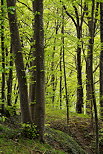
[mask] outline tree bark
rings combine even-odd
[[[83,101],[83,93],[82,80],[82,72],[81,59],[81,48],[79,47],[77,47],[77,98],[76,109],[77,113],[82,113]]]
[[[12,105],[12,97],[11,99],[12,95],[12,85],[13,77],[13,73],[12,68],[13,70],[12,66],[13,68],[13,63],[12,50],[12,46],[11,44],[10,53],[10,62],[9,66],[10,66],[9,72],[9,76],[7,82],[7,105],[10,106]]]
[[[16,69],[18,81],[19,87],[20,98],[21,114],[22,118],[22,122],[25,123],[31,122],[30,111],[29,112],[28,97],[27,84],[25,71],[24,70],[24,65],[22,51],[20,40],[18,26],[17,22],[16,7],[16,1],[14,0],[7,0],[8,16],[9,20],[10,32],[11,37],[11,41],[14,57]]]
[[[34,41],[35,47],[33,51],[34,57],[35,55],[36,67],[36,86],[35,90],[36,96],[35,113],[35,117],[34,122],[37,126],[37,130],[39,135],[38,134],[38,139],[41,141],[43,141],[44,131],[45,112],[45,100],[44,96],[45,92],[45,80],[44,63],[44,38],[43,21],[43,0],[35,0],[34,2],[33,0],[33,5],[34,21]]]
[[[33,42],[33,38],[32,41],[33,45],[31,47],[31,53],[32,57],[34,57],[30,64],[31,70],[30,68],[31,76],[29,90],[29,95],[30,107],[32,120],[34,123],[35,119],[35,114],[36,110],[35,112],[36,106],[35,108],[36,102],[36,59],[35,44]]]
[[[51,69],[52,72],[51,77],[52,93],[52,106],[54,107],[55,106],[54,101],[55,103],[55,97],[56,85],[57,85],[56,81],[56,77],[54,72],[55,70],[55,62],[54,61],[56,49],[56,38],[54,38],[54,43],[52,56]],[[55,20],[55,27],[56,25],[55,30],[55,35],[59,34],[58,33],[58,21],[56,22]],[[58,13],[58,10],[57,11]]]
[[[76,109],[77,113],[82,113],[83,101],[83,93],[82,78],[82,70],[81,55],[81,46],[79,45],[77,45],[77,98]],[[82,28],[83,20],[80,21],[78,11],[76,7],[74,5],[74,8],[76,16],[77,26],[76,25],[77,35],[78,40],[79,42],[82,37]],[[80,15],[83,16],[83,14]]]
[[[2,93],[1,91],[2,95],[1,97],[2,99],[2,103],[1,114],[5,114],[5,47],[4,40],[5,42],[4,38],[5,40],[4,35],[4,0],[1,0],[1,13],[2,17],[1,26],[1,45],[2,59]]]
[[[100,3],[100,32],[101,46],[100,59],[100,114],[102,121],[103,119],[103,3]]]
[[[62,23],[61,32],[62,36],[61,39],[62,43],[62,47],[61,50],[62,48],[63,58],[63,65],[64,77],[64,81],[65,93],[66,107],[66,113],[67,121],[67,125],[69,125],[69,98],[67,84],[66,71],[65,58],[65,53],[64,42],[65,44],[64,35],[64,11],[62,8]]]
[[[62,51],[62,47],[60,50],[60,109],[62,109],[62,57],[63,59]]]
[[[89,83],[87,83],[89,86],[89,100],[94,107],[95,121],[95,127],[96,143],[95,150],[96,154],[99,154],[99,143],[98,128],[98,117],[97,108],[95,94],[94,84],[93,77],[93,52],[94,42],[95,26],[95,17],[94,19],[95,13],[95,0],[92,0],[92,3],[91,16],[92,17],[88,18],[88,23],[89,33],[89,37],[90,37],[88,46],[87,61],[86,65],[87,81]]]
[[[89,35],[90,38],[89,41],[87,56],[86,61],[86,90],[87,94],[85,95],[87,95],[86,102],[87,100],[86,107],[87,111],[86,111],[89,115],[91,112],[91,116],[92,114],[93,98],[92,91],[93,77],[93,51],[94,37],[93,38],[94,34],[94,30],[93,30],[94,28],[93,23],[91,18],[89,19],[88,20]]]

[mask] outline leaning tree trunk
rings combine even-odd
[[[44,62],[44,38],[43,21],[43,0],[36,0],[34,1],[33,2],[34,21],[34,41],[35,47],[33,51],[34,57],[35,55],[36,67],[36,83],[35,94],[36,94],[35,115],[34,123],[37,125],[38,134],[38,139],[41,141],[43,141],[44,132],[44,128],[45,112],[45,100],[44,96],[45,84]]]
[[[17,22],[16,7],[16,1],[14,0],[7,0],[8,15],[9,21],[10,30],[11,40],[12,48],[14,56],[16,69],[17,73],[19,87],[20,99],[21,110],[22,122],[24,123],[31,122],[29,107],[28,102],[28,97],[27,84],[26,77],[24,69],[24,65],[22,51],[20,40],[18,26]]]

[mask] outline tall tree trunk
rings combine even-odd
[[[61,47],[60,54],[60,109],[62,109],[62,56],[63,58],[62,53],[62,49]]]
[[[5,104],[4,106],[5,100],[5,52],[4,37],[4,0],[1,0],[1,14],[2,18],[1,25],[1,45],[2,59],[2,93],[1,91],[2,95],[1,97],[2,99],[2,105],[1,114],[5,114]]]
[[[33,43],[33,39],[30,41],[34,44],[31,46],[31,53],[32,57],[34,57],[30,64],[31,70],[30,68],[31,76],[29,90],[29,95],[30,107],[31,113],[32,121],[35,122],[35,118],[36,114],[35,116],[36,110],[35,112],[36,106],[35,108],[36,102],[36,52],[34,51],[35,49],[35,44]]]
[[[65,53],[64,42],[65,44],[64,35],[64,12],[62,9],[62,27],[61,31],[62,37],[61,38],[62,42],[62,46],[63,60],[63,66],[64,76],[64,80],[65,94],[66,106],[67,114],[66,112],[67,120],[67,125],[69,125],[69,100],[68,93],[67,84],[66,71],[65,58]]]
[[[81,49],[78,45],[77,50],[77,98],[76,109],[77,113],[82,113],[83,101],[83,93],[82,80],[82,72],[81,59]],[[80,40],[80,37],[79,38]]]
[[[93,108],[92,110],[93,106],[93,99],[92,90],[91,86],[93,81],[93,54],[94,38],[95,30],[97,21],[96,17],[98,16],[98,12],[99,4],[97,1],[96,6],[95,12],[93,15],[93,6],[92,9],[91,17],[88,17],[88,22],[89,36],[90,37],[89,42],[87,55],[86,62],[86,98],[87,96],[86,101],[87,101],[86,104],[87,114],[91,114],[91,118],[93,118],[93,110],[92,112]],[[87,8],[87,17],[88,15],[88,10],[89,12],[88,7],[88,5]],[[95,19],[94,17],[95,15]],[[94,89],[93,90],[94,92]]]
[[[36,101],[35,108],[36,108],[35,112],[35,116],[34,123],[37,125],[38,135],[39,133],[38,138],[40,141],[43,141],[44,131],[45,112],[45,100],[44,96],[45,92],[45,81],[44,64],[44,38],[43,21],[43,0],[36,0],[34,1],[33,2],[34,21],[34,39],[35,47],[33,53],[35,55],[36,65],[36,87],[35,91],[36,95]]]
[[[9,66],[10,66],[9,72],[9,76],[7,82],[7,105],[10,106],[12,105],[12,82],[13,76],[13,72],[12,68],[13,70],[12,66],[13,68],[13,63],[12,50],[12,46],[11,44],[10,53],[10,62]]]
[[[54,68],[55,70],[54,66],[55,64],[54,63],[55,49],[55,43],[56,39],[54,37],[54,44],[52,56],[51,68],[52,74],[51,73],[51,78],[52,92],[52,105],[54,108],[55,95],[55,77]]]
[[[95,26],[94,22],[95,24],[94,12],[95,14],[94,10],[95,12],[95,0],[92,0],[92,3],[91,16],[88,20],[89,36],[90,37],[89,42],[88,48],[87,59],[86,69],[87,75],[87,81],[89,85],[89,94],[90,92],[89,97],[90,97],[89,100],[94,107],[95,121],[95,127],[96,141],[96,145],[95,150],[96,154],[99,154],[99,143],[98,128],[98,119],[97,108],[95,94],[94,84],[93,77],[93,54],[94,40]]]
[[[24,65],[22,51],[20,40],[18,26],[17,22],[16,7],[16,1],[14,0],[7,0],[8,16],[9,20],[10,30],[11,40],[12,48],[14,55],[15,63],[17,74],[19,87],[20,99],[21,110],[22,122],[25,123],[31,122],[30,111],[29,112],[28,97],[27,84],[25,71],[24,69]]]
[[[92,91],[93,77],[93,51],[94,37],[94,32],[93,27],[94,29],[93,23],[91,18],[89,19],[88,20],[89,35],[90,38],[89,41],[87,56],[86,61],[86,89],[87,95],[86,93],[87,97],[87,100],[86,98],[87,102],[86,105],[87,113],[90,114],[90,112],[92,117],[92,113],[93,99]]]
[[[83,93],[82,78],[82,71],[81,56],[81,48],[78,44],[77,46],[77,98],[76,109],[77,113],[82,113],[83,101]],[[83,13],[81,10],[81,19],[79,16],[79,12],[76,6],[77,5],[73,5],[75,13],[76,19],[76,21],[74,17],[73,19],[73,17],[67,10],[65,5],[63,5],[63,7],[66,13],[72,20],[76,28],[78,41],[80,41],[80,40],[82,36],[82,28],[84,16],[86,8],[85,2],[84,5],[84,9]],[[82,5],[82,0],[81,2],[81,7]]]
[[[81,46],[79,45],[77,45],[77,98],[76,109],[77,113],[82,113],[83,101],[83,93],[82,78],[82,70],[81,55]],[[79,42],[82,37],[82,28],[83,20],[82,18],[80,22],[78,11],[75,5],[74,8],[77,22],[76,28],[77,32],[77,37]],[[80,15],[83,16],[83,14]]]
[[[56,49],[56,38],[54,38],[54,43],[52,56],[51,69],[52,72],[51,77],[52,93],[52,104],[54,108],[55,95],[56,87],[57,84],[55,80],[56,80],[56,77],[54,72],[55,70],[55,64],[54,60]],[[55,29],[55,35],[57,35],[58,31],[58,21],[56,22],[55,20],[55,24],[56,28],[55,27],[56,31]],[[57,11],[58,13],[58,10]]]
[[[102,121],[103,119],[103,3],[100,3],[100,32],[101,46],[100,59],[100,114]]]

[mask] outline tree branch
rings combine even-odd
[[[16,1],[27,7],[29,11],[33,12],[33,10],[26,4],[18,0]]]
[[[78,11],[76,7],[76,6],[73,5],[74,8],[77,21],[77,25],[79,26],[79,16]]]
[[[66,7],[65,6],[64,4],[63,7],[65,11],[65,12],[72,20],[76,28],[77,28],[77,24],[75,20],[69,12],[68,12]]]

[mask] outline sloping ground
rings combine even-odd
[[[69,126],[66,125],[66,120],[62,119],[62,120],[51,121],[50,123],[50,127],[61,131],[66,133],[73,137],[76,141],[86,152],[86,153],[90,154],[94,154],[95,152],[95,140],[92,126],[91,125],[90,119],[83,118],[77,117],[73,117],[70,119]]]
[[[47,126],[46,125],[45,136],[45,144],[43,144],[35,140],[31,140],[27,138],[23,138],[20,133],[21,133],[19,127],[21,126],[19,125],[18,124],[17,119],[16,117],[16,121],[13,119],[10,120],[10,118],[7,122],[6,121],[4,126],[3,122],[1,125],[0,123],[0,154],[85,154],[84,150],[80,147],[76,141],[66,133],[62,132],[62,131],[51,128]]]
[[[86,154],[95,154],[95,139],[93,129],[90,118],[86,117],[86,118],[81,115],[71,115],[70,118],[69,124],[67,127],[66,123],[66,119],[64,111],[54,111],[54,112],[50,110],[46,117],[46,124],[45,139],[46,143],[42,144],[34,140],[30,140],[26,138],[24,139],[20,134],[20,117],[12,117],[4,122],[0,125],[0,150],[5,154],[17,154],[21,153],[21,154],[25,153],[30,154],[30,153],[35,154],[35,151],[39,151],[44,154],[64,154],[68,153],[73,154],[82,154],[86,152]],[[103,122],[99,121],[99,125],[100,145],[100,154],[103,154]],[[8,148],[14,151],[12,152],[7,152]],[[17,152],[18,148],[19,152]],[[22,152],[25,151],[27,152]]]
[[[61,131],[49,128],[47,128],[46,131],[47,134],[46,134],[45,138],[48,144],[52,146],[56,149],[58,149],[62,151],[64,151],[64,153],[71,154],[86,154],[86,153],[78,144],[74,139],[67,134]]]

